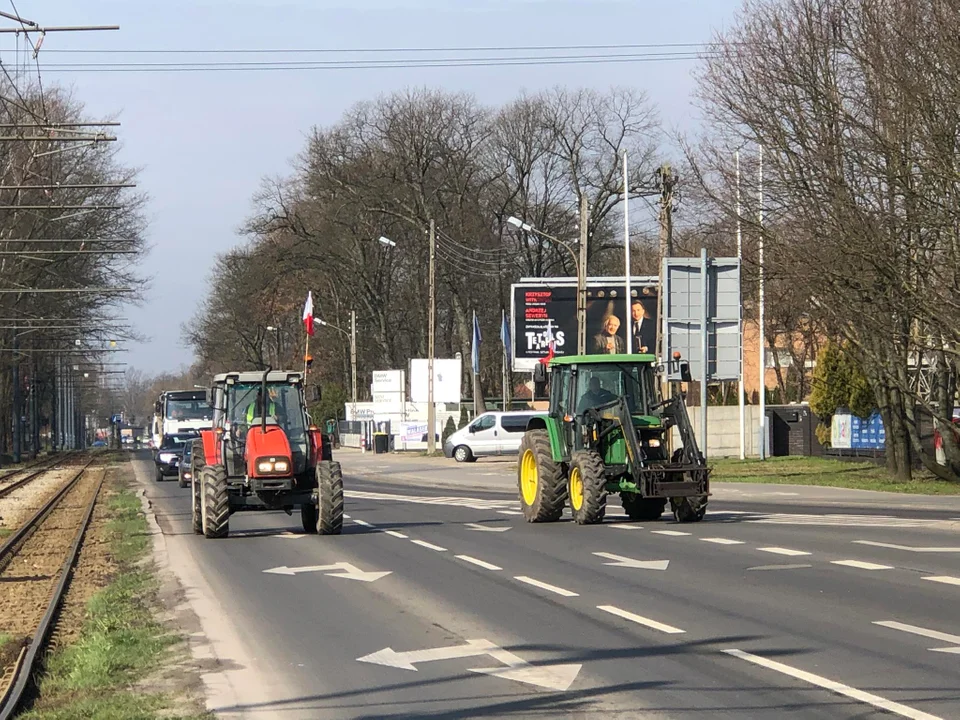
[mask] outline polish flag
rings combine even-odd
[[[311,336],[314,335],[314,327],[313,306],[312,291],[308,291],[308,296],[304,308],[302,317],[307,334]]]
[[[546,357],[540,359],[539,362],[547,365],[554,357],[555,343],[554,337],[552,329],[552,325],[548,323],[546,334],[546,340],[548,344],[548,353]]]

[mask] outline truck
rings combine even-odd
[[[162,443],[164,436],[192,430],[197,431],[211,427],[213,416],[212,408],[208,405],[207,394],[203,388],[192,390],[169,390],[161,392],[155,404],[155,411],[151,427],[151,436],[154,448],[158,448]]]

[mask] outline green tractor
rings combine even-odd
[[[549,363],[549,413],[531,418],[519,449],[518,480],[521,509],[528,522],[551,522],[560,519],[567,501],[577,524],[600,523],[605,515],[607,494],[619,493],[623,509],[632,520],[658,520],[669,502],[677,522],[698,522],[704,517],[709,493],[709,469],[697,443],[682,395],[678,393],[667,399],[660,398],[657,359],[653,355],[615,355],[558,356]],[[670,454],[668,433],[676,426],[682,444]],[[689,364],[678,360],[681,379],[690,381]],[[546,366],[540,364],[534,377],[537,382],[547,381]]]

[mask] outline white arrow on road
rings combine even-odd
[[[484,639],[466,640],[465,645],[434,648],[404,652],[397,652],[389,647],[357,659],[357,661],[416,671],[415,663],[455,659],[487,655],[503,663],[506,667],[482,668],[470,668],[470,672],[492,675],[522,683],[557,691],[567,690],[576,678],[582,666],[581,664],[561,664],[533,666],[518,656]]]
[[[329,577],[337,577],[368,582],[373,582],[390,574],[392,571],[364,571],[347,562],[339,562],[334,564],[324,565],[293,567],[281,566],[262,571],[269,574],[293,576],[303,573],[322,572]]]
[[[613,561],[603,564],[609,566],[624,567],[637,569],[666,570],[669,564],[669,560],[643,561],[629,558],[610,553],[602,552],[593,552],[594,555]]]
[[[508,526],[504,527],[494,527],[486,526],[476,523],[468,523],[464,525],[473,530],[489,532],[495,532],[500,533],[508,531],[512,528]]]

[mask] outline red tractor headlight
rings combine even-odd
[[[286,474],[290,472],[291,466],[289,458],[283,457],[264,457],[256,459],[256,467],[258,474]]]

